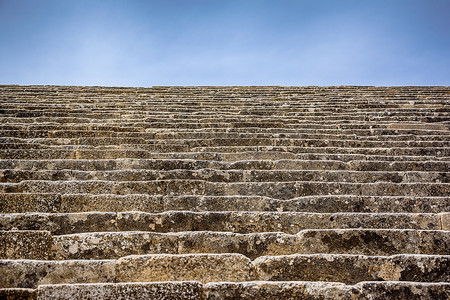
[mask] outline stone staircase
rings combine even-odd
[[[450,87],[167,87],[133,88],[36,86],[0,86],[0,299],[450,299]]]

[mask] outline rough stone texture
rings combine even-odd
[[[403,212],[412,213],[437,213],[450,210],[450,197],[418,197],[396,196],[360,196],[350,195],[318,196],[307,196],[286,200],[282,200],[261,196],[203,196],[199,195],[179,196],[169,196],[137,194],[127,195],[113,195],[69,194],[65,195],[53,194],[24,194],[13,193],[9,194],[0,194],[0,212],[4,213],[46,212],[73,213],[87,211],[118,212],[123,211],[138,211],[156,213],[172,210],[211,211],[281,211],[304,212],[332,213],[341,212],[370,212],[377,213],[394,212],[399,213]]]
[[[115,261],[110,260],[94,261],[71,260],[63,261],[27,260],[0,260],[0,286],[3,288],[35,288],[43,284],[76,283],[114,282],[115,278]]]
[[[52,251],[47,252],[48,257],[56,259],[109,259],[118,258],[129,255],[155,254],[224,253],[238,253],[254,259],[260,256],[271,255],[327,253],[341,254],[390,255],[398,253],[444,255],[449,253],[450,243],[450,233],[446,231],[395,230],[385,229],[376,230],[360,229],[331,229],[329,230],[304,230],[295,235],[280,233],[261,233],[239,234],[227,232],[213,232],[207,231],[168,233],[136,232],[96,233],[88,233],[57,236],[53,237]]]
[[[67,234],[87,232],[126,231],[176,232],[183,231],[226,231],[239,233],[282,232],[293,234],[305,229],[343,229],[356,228],[379,229],[386,228],[386,224],[392,229],[441,230],[444,215],[433,214],[401,213],[322,213],[282,212],[201,212],[171,211],[162,213],[123,212],[116,213],[106,212],[73,213],[67,214],[42,214],[38,213],[28,214],[0,214],[0,230],[20,229],[47,230],[55,234]]]
[[[209,283],[204,285],[204,299],[301,299],[310,300],[339,299],[360,299],[399,300],[420,299],[424,300],[433,299],[447,299],[450,295],[450,283],[424,283],[402,282],[362,282],[355,285],[346,285],[341,283],[327,282],[299,282],[291,281],[289,282],[257,282],[235,283]]]
[[[89,284],[67,285],[41,285],[38,290],[39,295],[38,300],[89,299],[121,300],[130,299],[140,300],[155,299],[200,299],[202,290],[202,285],[198,282],[192,282],[187,281],[183,282],[169,282],[147,283],[129,283],[107,284]]]
[[[234,254],[196,254],[191,255],[157,255],[129,256],[118,260],[116,266],[117,280],[122,282],[151,281],[189,281],[191,280],[203,282],[222,281],[245,281],[254,280],[253,268],[249,259],[242,255]]]
[[[1,289],[0,287],[0,299],[5,300],[36,300],[37,298],[37,291],[33,289],[24,289],[20,288],[10,289]]]
[[[324,253],[337,254],[341,253],[352,254],[377,255],[392,255],[400,253],[409,254],[419,254],[442,255],[449,254],[450,244],[450,232],[446,231],[412,230],[394,230],[386,229],[372,230],[350,229],[340,229],[336,230],[303,230],[296,236],[301,244],[302,253]]]
[[[398,300],[419,299],[423,300],[434,299],[447,299],[450,295],[450,283],[383,282],[362,282],[355,285],[346,285],[342,283],[330,282],[305,282],[299,281],[277,282],[252,281],[248,282],[226,282],[202,284],[194,281],[186,282],[135,283],[99,284],[53,285],[43,285],[38,288],[38,300],[55,299],[156,299],[202,299],[206,300],[221,299],[291,299],[314,300],[337,299],[361,299]]]
[[[53,243],[52,237],[48,231],[0,231],[0,259],[48,259],[50,256]]]
[[[354,284],[363,281],[381,280],[386,281],[446,282],[450,281],[450,256],[412,255],[378,256],[346,255],[318,254],[308,255],[266,256],[257,258],[253,263],[256,269],[256,273],[259,280],[278,281],[295,281],[299,280],[318,281],[336,281],[350,284]]]
[[[440,214],[441,228],[443,230],[450,231],[450,212],[448,212]]]
[[[255,281],[257,282],[233,283],[209,283],[204,285],[204,299],[274,299],[303,299],[307,300],[326,299],[350,299],[352,286],[347,286],[341,283],[329,282],[300,282],[302,281],[279,282]]]

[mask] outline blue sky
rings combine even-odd
[[[0,84],[105,85],[110,86],[195,85],[395,85],[450,85],[450,0],[215,0],[122,0],[0,0]]]

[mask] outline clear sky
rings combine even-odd
[[[111,86],[197,85],[450,85],[450,0],[158,0],[0,0],[0,84],[106,85]]]

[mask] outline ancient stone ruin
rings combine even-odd
[[[450,87],[167,87],[133,88],[36,86],[0,86],[0,299],[409,299],[450,299],[450,116]]]

